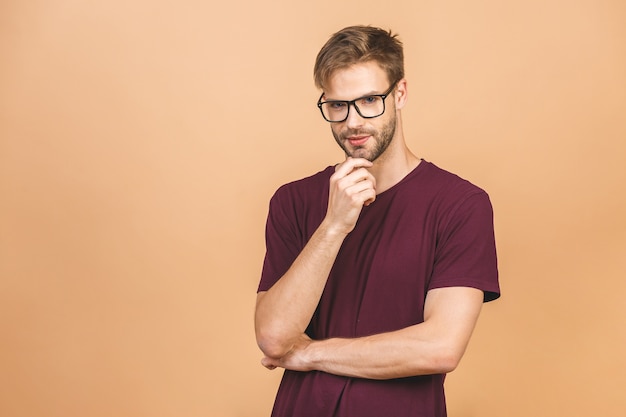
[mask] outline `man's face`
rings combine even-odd
[[[360,116],[353,106],[350,106],[348,117],[345,121],[331,124],[332,133],[338,144],[348,156],[363,158],[373,161],[380,157],[391,144],[396,132],[397,115],[394,100],[395,95],[393,91],[385,100],[385,111],[381,116],[374,118],[364,118]],[[367,62],[336,71],[329,80],[324,95],[324,100],[351,100],[373,94],[382,94],[390,88],[390,83],[384,70],[376,62]]]

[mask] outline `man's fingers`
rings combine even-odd
[[[345,161],[337,165],[335,170],[335,174],[341,177],[345,176],[349,174],[353,171],[358,168],[369,168],[373,166],[373,163],[366,159],[362,158],[354,158],[348,157]]]
[[[375,185],[373,179],[366,178],[351,185],[346,189],[346,193],[354,198],[361,199],[359,200],[365,201],[375,196]]]
[[[374,200],[376,196],[376,181],[374,176],[366,169],[372,166],[371,162],[362,158],[348,158],[343,163],[339,164],[330,179],[329,202],[327,216],[333,224],[339,225],[342,231],[349,233],[354,227],[358,219],[359,214],[363,206],[371,204]]]
[[[265,357],[261,360],[261,364],[266,368],[270,370],[273,370],[277,368],[277,366],[273,364],[271,360],[269,358]]]
[[[365,199],[364,206],[368,206],[375,201],[376,197],[374,191],[374,195],[366,200]]]
[[[343,178],[336,179],[335,184],[337,191],[341,191],[352,197],[359,197],[359,195],[365,191],[374,195],[375,197],[376,182],[375,177],[370,172],[363,168],[359,168]],[[360,201],[364,202],[372,197],[366,197]]]
[[[331,177],[331,183],[335,183],[341,189],[346,189],[355,184],[361,181],[370,181],[375,189],[376,183],[375,177],[366,169],[372,166],[371,162],[362,158],[348,158],[345,162],[339,165],[335,172]]]

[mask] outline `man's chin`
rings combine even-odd
[[[363,146],[352,147],[349,143],[345,143],[338,140],[337,142],[343,150],[347,157],[368,159],[371,163],[375,159],[372,152],[373,150]]]
[[[354,151],[353,151],[351,155],[350,156],[354,158],[363,158],[369,160],[371,156],[365,149],[358,149]]]
[[[346,155],[351,157],[354,158],[361,158],[366,159],[371,161],[371,154],[366,149],[360,148],[356,148],[358,149],[350,150],[352,151],[346,150]]]

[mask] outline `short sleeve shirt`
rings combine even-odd
[[[485,302],[500,296],[498,278],[492,208],[488,195],[473,184],[424,160],[397,184],[378,195],[373,204],[363,208],[354,230],[344,240],[330,273],[321,299],[306,332],[314,340],[337,337],[352,338],[392,331],[423,322],[424,304],[427,292],[435,288],[462,286],[483,290]],[[310,416],[315,417],[383,416],[406,417],[446,417],[443,385],[445,375],[428,375],[380,381],[337,376],[321,372],[298,372],[286,370],[274,406],[272,417]],[[259,291],[267,291],[287,271],[324,218],[328,202],[329,180],[335,168],[329,167],[313,176],[281,186],[271,199],[266,229],[266,251]]]

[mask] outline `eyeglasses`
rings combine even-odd
[[[350,101],[340,100],[321,101],[324,93],[319,97],[317,105],[321,112],[324,119],[329,122],[334,123],[344,122],[348,117],[351,104],[362,118],[375,118],[381,116],[385,111],[385,100],[398,83],[394,82],[388,90],[384,93],[365,96]]]

